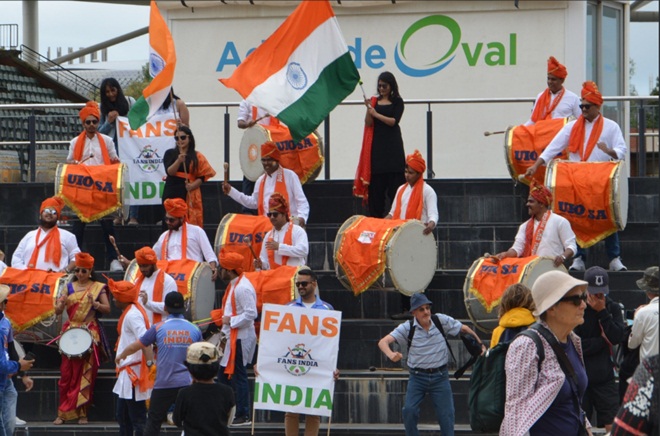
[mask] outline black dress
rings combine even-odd
[[[185,179],[167,174],[164,187],[163,192],[162,201],[163,203],[166,199],[175,198],[179,198],[186,200],[187,196],[187,192],[185,183]],[[167,169],[175,162],[179,155],[178,147],[175,147],[166,151],[163,160],[164,166],[167,173]],[[186,157],[186,168],[190,169],[190,158]],[[178,172],[184,173],[184,166],[180,165]]]

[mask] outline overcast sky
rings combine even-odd
[[[66,54],[68,47],[77,48],[92,45],[148,25],[149,8],[144,6],[113,5],[109,4],[68,1],[39,1],[40,24],[39,31],[39,51],[44,55],[51,46],[51,58],[55,58],[55,47],[62,47],[62,52]],[[630,52],[636,66],[636,74],[631,80],[639,95],[647,95],[653,87],[658,74],[659,50],[658,22],[654,23],[631,23],[631,35]],[[108,56],[110,61],[129,60],[146,62],[148,55],[148,39],[146,35],[108,49]],[[19,25],[19,44],[22,43],[22,1],[0,1],[0,23],[15,23]],[[658,10],[658,1],[654,1],[641,10]]]

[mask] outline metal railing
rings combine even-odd
[[[605,97],[605,102],[634,102],[635,111],[631,111],[631,125],[637,126],[630,131],[631,144],[635,138],[635,147],[631,147],[631,175],[641,177],[658,175],[660,144],[658,134],[659,119],[658,98],[654,96],[624,96],[622,97]],[[75,135],[49,140],[36,140],[37,134],[36,121],[40,110],[57,108],[78,109],[85,105],[77,103],[66,104],[0,104],[0,123],[3,118],[2,113],[6,110],[30,110],[29,114],[24,117],[27,121],[27,138],[20,140],[0,140],[0,148],[27,148],[30,168],[30,181],[34,181],[35,151],[38,147],[64,145]],[[423,105],[427,106],[426,117],[426,145],[428,178],[433,178],[433,108],[453,104],[474,104],[533,103],[533,98],[472,99],[442,99],[406,100],[406,105]],[[229,163],[230,149],[230,133],[235,127],[235,119],[232,123],[229,108],[235,108],[240,104],[236,102],[187,102],[188,108],[224,108],[223,125],[224,160]],[[329,114],[324,123],[324,176],[328,181],[331,177],[331,139],[330,134],[331,118]],[[363,100],[344,101],[340,106],[364,105]]]
[[[0,49],[7,50],[15,50],[18,46],[18,24],[0,24]]]

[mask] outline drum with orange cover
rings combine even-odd
[[[226,214],[219,224],[216,233],[214,245],[215,252],[219,253],[221,249],[241,254],[244,258],[244,262],[242,266],[244,272],[254,271],[254,260],[259,257],[264,238],[267,232],[271,230],[273,226],[269,219],[264,215],[259,216],[244,214]]]
[[[297,266],[292,266],[284,265],[278,268],[262,271],[254,271],[245,273],[245,277],[251,282],[256,291],[257,303],[257,312],[261,314],[263,304],[268,303],[285,305],[297,297],[297,290],[295,284],[296,274],[301,267]],[[257,334],[259,334],[260,322],[255,322],[255,327]]]

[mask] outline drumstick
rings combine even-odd
[[[402,371],[403,369],[399,367],[390,368],[384,367],[378,367],[370,366],[368,370],[372,372],[377,371]]]
[[[227,183],[229,182],[229,165],[226,161],[224,164],[224,182]]]
[[[252,245],[251,241],[248,241],[247,244],[249,248],[251,253],[256,261],[258,258],[252,247]]]
[[[265,118],[270,117],[270,114],[266,113],[266,114],[260,117],[255,120],[254,121],[255,124],[259,122],[260,121]]]
[[[491,132],[489,131],[485,131],[484,134],[484,136],[489,136],[499,134],[503,134],[507,132],[505,131],[495,131]]]
[[[117,255],[118,258],[123,257],[120,253],[120,252],[116,243],[114,236],[111,236],[110,234],[109,239],[110,241],[116,251]]]
[[[91,152],[90,155],[82,160],[78,162],[78,164],[82,164],[83,163],[91,158],[95,157],[94,156],[93,152],[92,154]]]

